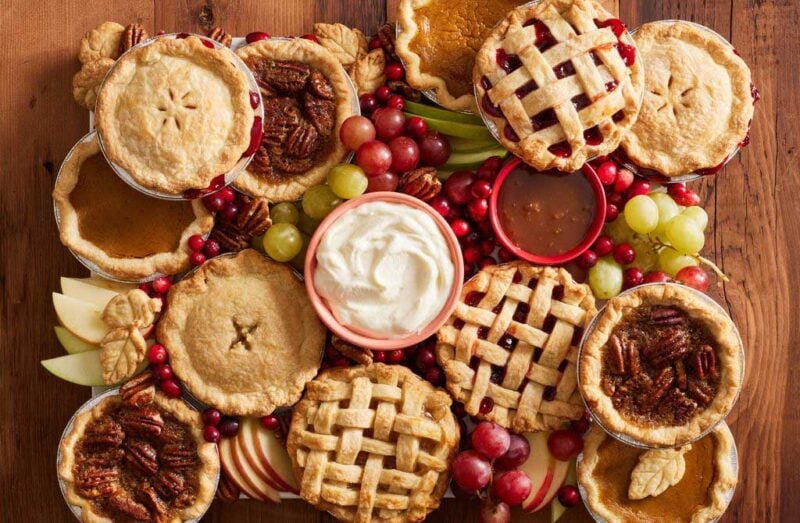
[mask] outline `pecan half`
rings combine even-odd
[[[264,177],[270,177],[273,173],[270,153],[264,145],[263,142],[261,146],[256,152],[248,167],[249,171],[257,175]]]
[[[141,24],[135,23],[134,24],[130,24],[124,29],[119,46],[119,53],[120,55],[141,42],[149,38],[149,34],[148,33]]]
[[[193,467],[197,462],[197,457],[195,449],[187,447],[186,445],[179,443],[167,443],[162,449],[160,457],[160,462],[164,467],[177,470]]]
[[[403,80],[395,80],[387,82],[387,85],[393,93],[399,94],[404,97],[404,98],[413,102],[420,102],[422,98],[422,93],[418,90],[410,86],[408,83]]]
[[[689,353],[689,342],[688,337],[685,331],[676,329],[672,329],[667,331],[653,343],[644,349],[643,356],[654,366],[658,368],[664,367],[679,359],[683,359]]]
[[[271,226],[272,222],[269,212],[269,202],[267,198],[259,197],[251,197],[243,195],[241,199],[242,202],[236,223],[236,227],[244,234],[248,235],[252,238],[261,235]]]
[[[196,494],[194,488],[190,487],[187,487],[178,495],[172,503],[173,507],[180,508],[185,508],[194,505],[196,501]]]
[[[220,476],[218,487],[216,494],[216,498],[222,502],[228,504],[233,503],[239,499],[241,491],[236,484],[223,472]]]
[[[225,46],[230,47],[232,42],[232,36],[226,32],[223,28],[219,26],[215,26],[206,34],[209,38],[218,42]]]
[[[678,388],[682,390],[686,389],[687,385],[687,375],[684,360],[675,361],[675,365],[676,379]]]
[[[288,135],[285,148],[285,154],[292,158],[301,160],[310,158],[316,149],[319,142],[319,133],[313,125],[305,123],[298,126]]]
[[[302,113],[298,102],[292,98],[286,97],[278,97],[268,99],[264,101],[264,130],[262,138],[262,143],[277,146],[283,146],[290,131],[299,125],[302,120]]]
[[[711,403],[714,397],[714,391],[710,385],[698,380],[693,379],[688,382],[688,395],[696,401],[700,406],[706,406]]]
[[[90,466],[80,469],[76,475],[76,484],[78,489],[83,496],[90,499],[100,497],[109,496],[117,490],[118,486],[119,473],[117,469],[113,468],[93,466]]]
[[[212,231],[209,238],[217,241],[224,252],[238,252],[249,247],[251,238],[240,230],[235,225],[225,222],[219,222]]]
[[[156,450],[147,442],[139,440],[127,440],[125,446],[125,459],[138,470],[145,475],[150,476],[154,475],[158,470],[158,455]]]
[[[130,495],[125,492],[121,492],[116,495],[108,497],[107,502],[110,507],[136,521],[147,521],[151,519],[150,514],[145,506],[131,498]]]
[[[672,388],[665,396],[658,407],[658,414],[666,418],[671,419],[677,424],[684,424],[690,419],[698,407],[696,403],[677,388]]]
[[[166,514],[168,509],[167,504],[161,499],[153,486],[148,484],[143,484],[140,489],[141,496],[144,500],[147,506],[149,506],[155,516],[155,521],[161,521]]]
[[[120,420],[123,428],[127,434],[137,435],[146,437],[149,436],[159,436],[163,430],[164,422],[162,417],[158,410],[147,407],[135,408],[124,413]]]
[[[423,201],[428,202],[437,196],[442,190],[442,185],[437,176],[437,170],[432,167],[422,167],[410,171],[402,175],[399,181],[399,187],[400,191]]]
[[[665,326],[685,324],[685,317],[682,311],[671,307],[652,307],[650,314],[650,322],[652,325]]]
[[[622,375],[626,374],[625,357],[622,342],[618,335],[615,334],[610,337],[609,350],[609,355],[612,373]]]
[[[283,93],[291,94],[303,91],[305,89],[310,76],[310,68],[308,65],[296,62],[280,61],[267,61],[263,65],[260,71],[260,77],[265,84]]]
[[[132,378],[125,383],[120,388],[120,394],[124,403],[132,406],[143,407],[149,404],[154,400],[155,394],[155,378],[152,372],[148,369],[143,372],[139,375]]]
[[[321,136],[329,136],[333,129],[335,121],[335,111],[336,107],[334,102],[316,97],[310,93],[304,93],[304,108],[309,119]]]
[[[87,430],[84,436],[84,444],[96,447],[119,447],[125,438],[125,434],[120,424],[110,418],[105,418],[90,426]]]
[[[394,23],[387,23],[380,27],[377,33],[377,35],[381,43],[381,47],[386,55],[394,60],[398,60],[395,51],[395,45],[396,29]]]
[[[710,345],[704,345],[693,354],[692,362],[692,366],[696,376],[701,380],[707,378],[715,379],[718,375],[716,360],[716,355],[713,349]]]
[[[318,71],[313,71],[310,76],[309,81],[309,91],[316,97],[327,100],[334,100],[335,94],[333,87],[324,75]]]
[[[154,481],[154,485],[160,496],[166,499],[171,499],[177,496],[184,490],[185,481],[184,476],[177,472],[169,470],[160,470]]]
[[[664,396],[672,387],[674,380],[674,370],[670,367],[668,367],[661,370],[661,371],[654,381],[649,394],[646,394],[641,397],[639,402],[643,409],[649,411],[653,409]]]

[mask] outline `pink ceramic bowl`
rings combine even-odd
[[[595,199],[595,214],[594,219],[586,234],[579,244],[567,251],[553,256],[544,256],[529,252],[516,245],[508,236],[503,229],[497,208],[498,196],[503,184],[511,171],[522,163],[521,159],[515,157],[503,166],[494,183],[490,199],[489,214],[493,229],[497,237],[504,247],[520,258],[529,262],[540,265],[556,265],[565,263],[578,257],[592,245],[601,233],[605,221],[606,205],[605,191],[595,170],[587,162],[582,169],[583,173],[590,183]]]
[[[434,334],[447,320],[454,310],[462,290],[464,275],[464,265],[458,240],[445,220],[429,206],[420,200],[402,193],[392,192],[377,192],[367,194],[342,204],[333,211],[321,222],[310,241],[305,260],[304,272],[306,289],[312,304],[321,320],[334,334],[355,345],[373,350],[390,350],[408,347],[420,342]],[[314,274],[317,265],[316,252],[321,240],[329,228],[337,219],[349,211],[365,203],[376,201],[404,204],[424,212],[435,221],[447,244],[454,264],[454,281],[449,295],[444,307],[434,319],[422,331],[398,338],[385,338],[376,333],[374,337],[356,332],[339,322],[331,312],[325,299],[318,294],[314,285]]]

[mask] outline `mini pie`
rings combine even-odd
[[[626,154],[637,166],[652,170],[669,177],[678,176],[719,166],[747,136],[753,114],[754,97],[750,70],[731,45],[710,31],[687,22],[655,22],[642,25],[636,32],[634,37],[644,62],[645,94],[639,118],[621,142]]]
[[[214,178],[231,170],[248,148],[254,117],[247,78],[234,64],[230,50],[208,48],[198,37],[176,38],[164,37],[142,47],[134,47],[119,59],[100,88],[96,109],[96,125],[109,160],[125,169],[136,183],[148,189],[171,195],[180,195],[186,190],[207,188]]]
[[[691,291],[678,284],[661,284],[641,287],[610,300],[583,345],[580,358],[580,389],[587,404],[594,415],[607,429],[627,436],[647,446],[671,446],[680,445],[695,439],[726,416],[736,399],[742,384],[743,363],[740,343],[731,319]]]
[[[215,258],[204,264],[193,274],[172,287],[168,296],[168,306],[158,325],[158,338],[168,349],[173,370],[195,397],[227,414],[261,416],[269,414],[277,407],[290,406],[298,400],[306,383],[317,374],[325,341],[325,330],[315,313],[302,284],[288,266],[269,260],[254,250],[248,249],[237,254]]]
[[[584,406],[577,389],[576,365],[578,344],[584,329],[596,312],[594,298],[588,286],[575,283],[567,270],[533,266],[523,261],[485,268],[465,285],[453,315],[438,332],[437,357],[445,372],[448,389],[455,399],[463,403],[468,414],[497,423],[516,432],[535,431],[557,428],[570,420],[579,419],[584,413]]]
[[[659,495],[640,499],[630,499],[629,492],[632,472],[646,450],[627,445],[609,436],[599,427],[595,426],[586,436],[582,458],[577,468],[578,480],[586,493],[585,502],[592,511],[609,523],[668,522],[678,522],[705,523],[715,521],[723,514],[729,502],[728,493],[736,486],[737,478],[731,463],[731,453],[734,445],[732,436],[727,426],[723,423],[704,437],[691,444],[691,448],[683,454],[685,468],[682,478]]]
[[[307,188],[322,183],[332,167],[344,160],[347,152],[338,138],[341,125],[354,111],[355,96],[346,72],[336,57],[322,46],[308,40],[296,38],[263,40],[237,49],[236,53],[248,66],[260,87],[264,105],[264,131],[261,144],[247,170],[233,182],[236,188],[253,196],[267,197],[272,201],[292,201],[300,198]]]
[[[455,111],[476,110],[473,85],[471,76],[476,54],[491,30],[507,13],[520,3],[516,0],[464,0],[457,2],[449,0],[401,0],[398,9],[399,30],[395,50],[406,67],[406,79],[411,86],[421,91],[434,90],[438,101],[442,106]]]
[[[637,119],[642,99],[644,72],[633,41],[622,22],[615,18],[594,0],[545,0],[533,6],[524,5],[514,10],[495,28],[478,53],[473,74],[479,104],[484,117],[496,125],[503,145],[538,170],[554,168],[564,171],[574,171],[592,157],[607,154],[616,149],[625,133]]]
[[[61,459],[58,467],[59,477],[65,482],[67,502],[81,508],[81,520],[86,523],[103,523],[135,521],[181,522],[199,518],[213,501],[220,466],[215,444],[203,441],[201,416],[180,399],[171,399],[156,393],[145,401],[140,399],[130,402],[119,395],[108,396],[90,410],[77,416],[70,431],[60,443]]]
[[[450,408],[451,398],[443,391],[436,389],[403,366],[372,365],[328,370],[309,383],[304,398],[295,406],[287,443],[288,451],[301,486],[300,496],[320,509],[328,511],[341,521],[356,522],[420,522],[439,505],[449,483],[449,467],[459,443],[459,429]]]
[[[117,176],[101,154],[96,134],[92,133],[74,148],[62,166],[53,191],[53,198],[59,217],[60,239],[64,245],[96,266],[111,277],[123,280],[140,280],[157,273],[174,274],[190,268],[190,251],[187,244],[188,238],[195,234],[204,235],[212,229],[215,220],[201,202],[173,202],[151,198],[130,187]]]

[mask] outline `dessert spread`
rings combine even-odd
[[[418,331],[433,320],[443,308],[453,285],[454,265],[445,239],[434,220],[424,212],[404,204],[374,201],[362,204],[350,210],[337,219],[326,232],[317,250],[317,268],[313,276],[316,289],[325,300],[337,320],[351,328],[378,337],[401,337]]]

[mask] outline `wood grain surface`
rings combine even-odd
[[[45,372],[38,361],[63,354],[51,329],[56,321],[49,294],[58,289],[60,276],[85,276],[85,270],[58,241],[50,194],[56,172],[67,151],[87,130],[87,113],[72,101],[71,76],[80,68],[76,56],[81,35],[102,21],[139,22],[154,33],[159,30],[203,32],[215,24],[239,36],[255,29],[286,35],[310,32],[314,21],[343,22],[371,34],[394,10],[397,0],[286,0],[196,1],[126,0],[90,2],[84,0],[0,1],[0,127],[2,187],[0,191],[0,287],[0,522],[73,521],[61,497],[55,475],[55,454],[61,431],[74,410],[88,398],[88,389],[70,385]],[[751,143],[719,176],[696,183],[710,218],[706,253],[730,275],[732,281],[713,290],[714,297],[730,311],[747,346],[746,388],[728,421],[737,440],[741,467],[738,490],[723,521],[797,521],[800,513],[799,428],[800,369],[792,355],[800,343],[800,312],[791,275],[800,265],[800,177],[798,173],[798,96],[800,3],[795,0],[684,0],[680,1],[620,0],[619,15],[631,27],[650,20],[680,18],[705,24],[731,40],[751,67],[762,98],[755,111]],[[217,522],[300,521],[333,521],[299,500],[272,506],[247,501],[230,506],[214,506],[204,520]],[[477,521],[476,504],[447,499],[428,521]],[[573,509],[563,521],[588,521],[583,509]],[[514,520],[549,520],[549,511],[538,518],[520,516]]]

